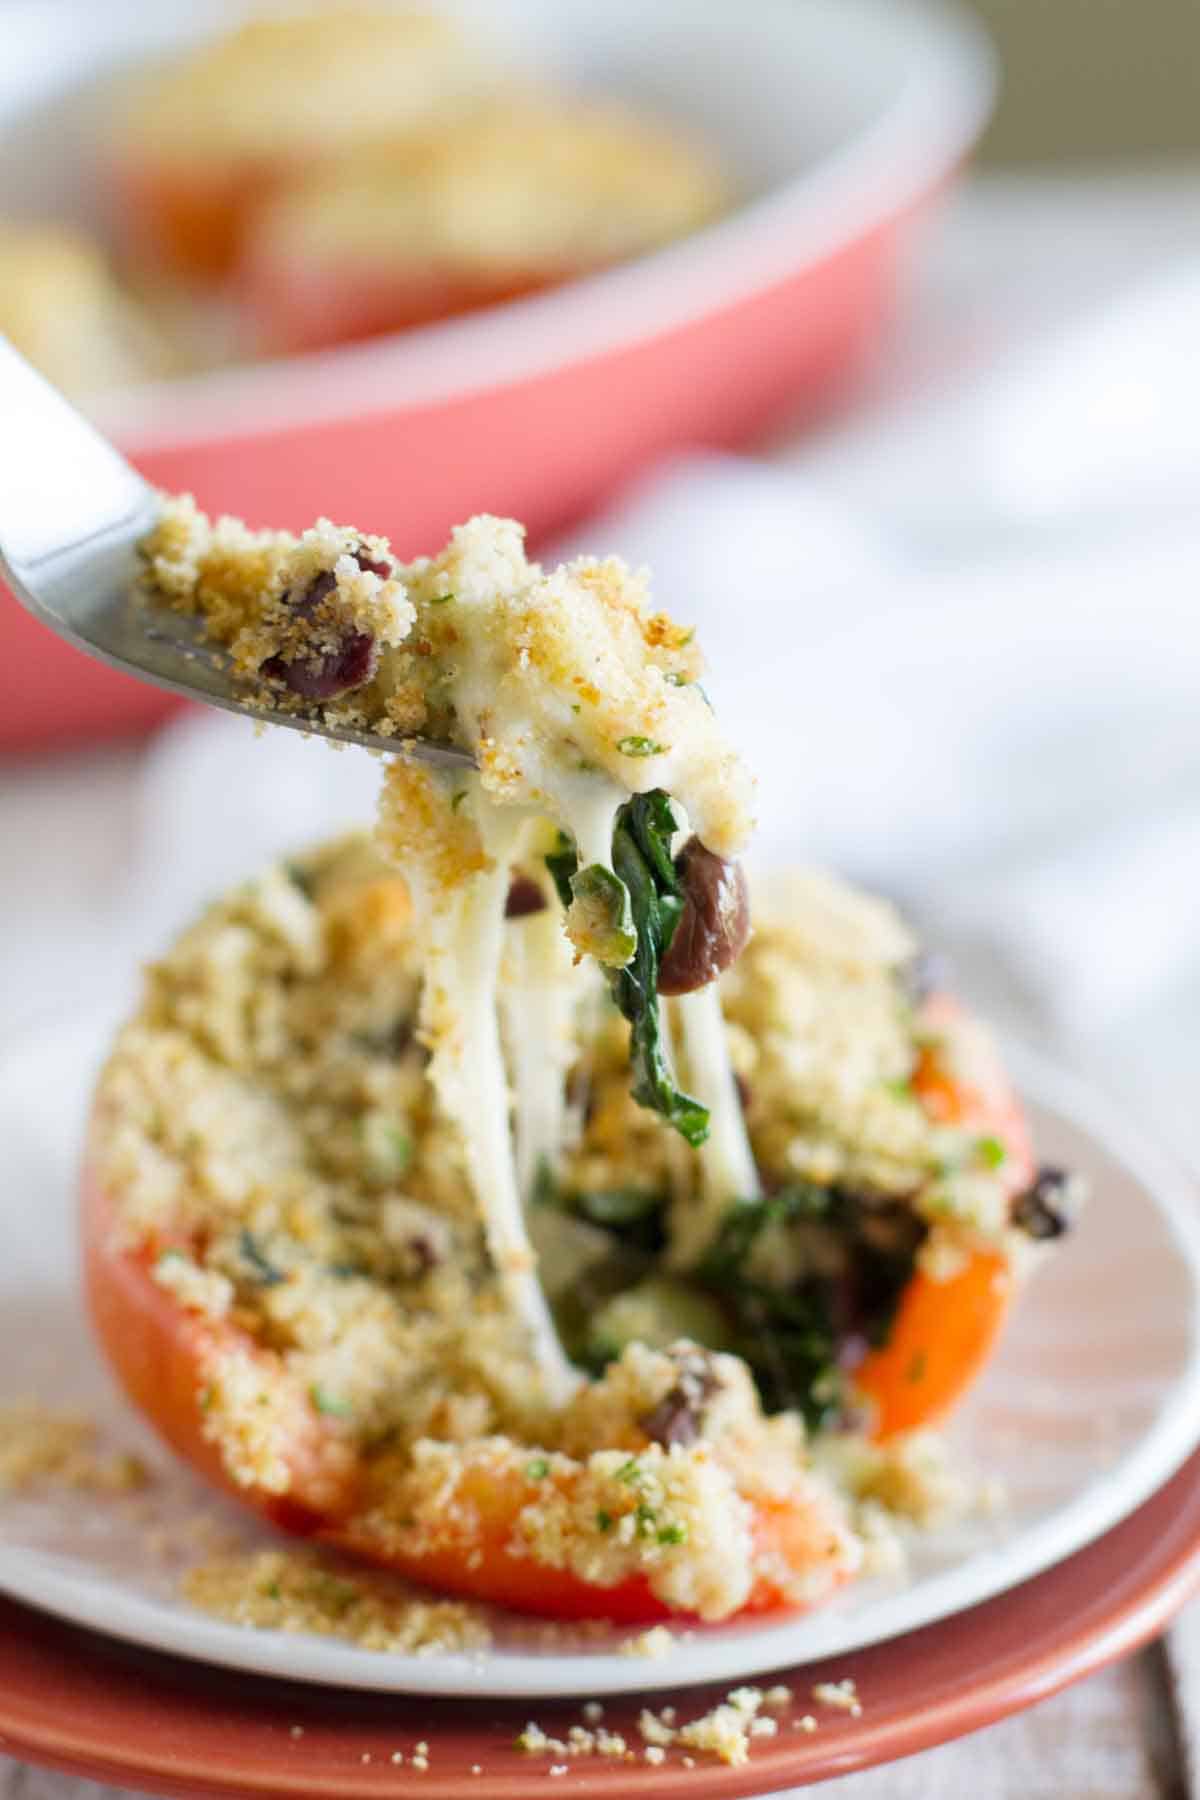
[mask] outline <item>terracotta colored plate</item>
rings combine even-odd
[[[530,1705],[332,1693],[264,1678],[214,1671],[93,1636],[5,1600],[0,1602],[0,1742],[6,1751],[94,1777],[169,1796],[341,1800],[412,1794],[431,1800],[527,1795],[547,1774],[547,1760],[522,1756],[511,1747]],[[783,1715],[777,1737],[756,1739],[750,1763],[736,1769],[704,1760],[686,1771],[673,1751],[658,1769],[637,1764],[638,1791],[686,1795],[689,1800],[764,1794],[911,1754],[1027,1706],[1137,1647],[1158,1632],[1200,1585],[1200,1453],[1145,1505],[1105,1537],[1040,1577],[978,1608],[910,1636],[786,1676],[796,1691],[795,1717],[808,1710],[812,1683],[853,1675],[864,1707],[859,1718],[814,1707],[820,1726],[809,1735]],[[563,1786],[573,1797],[630,1793],[631,1764],[594,1758],[573,1760]],[[635,1743],[639,1697],[608,1701],[604,1723]],[[547,1703],[534,1709],[539,1723],[553,1735],[580,1720],[579,1706]],[[655,1695],[653,1705],[674,1702],[685,1719],[720,1697],[721,1689]],[[418,1739],[429,1743],[428,1770],[412,1770],[407,1761]]]

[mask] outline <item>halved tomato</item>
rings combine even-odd
[[[130,1398],[176,1451],[217,1486],[274,1524],[358,1554],[436,1588],[532,1614],[562,1618],[604,1617],[620,1622],[648,1622],[671,1615],[642,1575],[612,1587],[598,1586],[514,1551],[518,1516],[531,1497],[528,1482],[515,1470],[467,1466],[457,1482],[447,1527],[433,1544],[406,1547],[402,1539],[381,1541],[356,1510],[364,1475],[335,1424],[309,1407],[300,1419],[287,1460],[291,1486],[285,1495],[234,1480],[205,1428],[204,1400],[217,1359],[235,1349],[257,1360],[270,1381],[277,1358],[230,1322],[210,1322],[187,1310],[154,1279],[153,1266],[162,1246],[123,1248],[114,1231],[114,1208],[99,1182],[85,1173],[82,1220],[86,1293],[100,1343]],[[743,1609],[758,1612],[794,1605],[788,1578],[823,1569],[831,1586],[850,1575],[850,1561],[840,1556],[838,1518],[826,1494],[800,1479],[793,1492],[752,1504],[754,1542],[765,1566]],[[570,1483],[570,1472],[553,1477],[558,1484]]]

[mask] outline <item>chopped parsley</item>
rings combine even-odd
[[[317,1412],[324,1415],[342,1418],[352,1417],[352,1409],[347,1402],[331,1394],[317,1383],[310,1388],[310,1397],[312,1404]]]
[[[644,735],[630,734],[617,741],[616,748],[622,754],[630,757],[641,758],[664,754],[667,747],[660,743]]]

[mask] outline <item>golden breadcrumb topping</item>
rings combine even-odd
[[[146,312],[120,287],[100,247],[83,234],[62,224],[0,221],[0,332],[54,384],[76,397],[166,374],[171,362],[171,351]]]
[[[305,268],[315,261],[352,272],[365,268],[412,280],[441,278],[456,284],[501,284],[526,279],[556,279],[644,252],[705,224],[726,208],[730,197],[725,176],[712,157],[674,129],[642,119],[616,103],[533,95],[516,96],[458,120],[450,131],[440,119],[425,130],[358,156],[280,197],[259,219],[250,254]]]
[[[404,883],[364,838],[351,838],[266,871],[216,903],[149,972],[143,1007],[122,1032],[98,1087],[90,1153],[120,1241],[189,1312],[240,1331],[209,1363],[201,1395],[205,1427],[235,1482],[291,1492],[296,1438],[321,1425],[317,1480],[331,1497],[359,1478],[358,1540],[381,1551],[471,1545],[473,1483],[517,1483],[515,1551],[605,1586],[640,1574],[669,1606],[713,1618],[736,1610],[765,1565],[747,1530],[747,1496],[802,1488],[814,1532],[810,1562],[791,1584],[797,1600],[817,1597],[852,1567],[885,1562],[880,1522],[899,1516],[933,1523],[969,1501],[928,1448],[874,1447],[842,1435],[842,1460],[821,1473],[794,1412],[765,1416],[743,1359],[723,1348],[710,1302],[683,1301],[669,1280],[645,1281],[646,1257],[619,1249],[604,1228],[553,1203],[532,1208],[545,1288],[566,1328],[573,1305],[603,1276],[584,1334],[612,1333],[607,1369],[563,1402],[548,1395],[473,1194],[462,1135],[437,1102],[420,1014],[428,964]],[[852,922],[891,920],[827,880],[813,880],[809,928],[800,884],[781,923],[770,912],[722,996],[748,1072],[747,1116],[756,1153],[768,1169],[842,1151],[882,1076],[911,1069],[920,1053],[920,1020],[900,995],[893,958],[903,941],[869,955]],[[689,1146],[629,1100],[625,1028],[587,967],[569,972],[566,1125],[555,1182],[562,1194],[662,1195],[682,1206],[698,1178]],[[887,1098],[898,1129],[862,1168],[919,1229],[922,1185],[944,1184],[949,1126],[912,1127],[915,1106]],[[780,1227],[766,1243],[777,1268],[838,1256],[838,1241]],[[540,915],[503,925],[509,956]],[[952,1227],[968,1242],[979,1228],[963,1217]],[[671,1264],[671,1210],[665,1248],[651,1268]],[[959,1132],[958,1156],[969,1165],[971,1135]],[[842,895],[843,929],[828,937]],[[709,1349],[679,1340],[709,1333]]]
[[[698,685],[703,666],[691,631],[652,608],[647,581],[616,559],[582,559],[549,572],[527,559],[519,525],[483,515],[456,529],[441,555],[401,564],[384,539],[324,522],[301,534],[250,531],[237,520],[210,521],[187,496],[164,502],[159,525],[144,546],[149,592],[203,618],[209,636],[226,647],[260,703],[399,738],[418,733],[459,746],[475,757],[484,794],[494,802],[538,807],[565,825],[626,795],[663,787],[680,801],[693,828],[713,851],[728,856],[744,846],[752,825],[753,783],[724,738]],[[322,699],[296,691],[296,668],[308,673],[368,633],[374,643],[356,681]],[[415,787],[398,774],[393,822],[385,825],[403,849],[429,834],[434,806],[449,814],[463,785],[442,779],[439,802],[429,781],[416,833],[403,820]]]
[[[501,74],[485,45],[466,35],[445,13],[399,7],[341,4],[259,16],[187,54],[180,61],[130,85],[110,127],[118,153],[134,158],[149,153],[157,163],[202,164],[210,179],[241,164],[318,163],[350,147],[388,137],[469,106],[496,86]]]

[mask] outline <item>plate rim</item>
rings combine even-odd
[[[884,1595],[846,1627],[833,1646],[820,1643],[820,1612],[682,1642],[669,1657],[649,1663],[604,1651],[572,1654],[557,1684],[545,1685],[553,1659],[509,1649],[482,1662],[478,1654],[453,1653],[424,1657],[374,1654],[343,1644],[272,1632],[250,1633],[198,1613],[187,1617],[187,1648],[179,1645],[180,1613],[141,1595],[122,1596],[116,1607],[108,1588],[79,1590],[79,1576],[55,1570],[52,1556],[42,1552],[29,1570],[27,1553],[0,1545],[0,1592],[54,1616],[145,1648],[184,1657],[201,1665],[351,1692],[549,1700],[570,1686],[597,1696],[749,1678],[803,1662],[850,1654],[958,1616],[1034,1578],[1099,1539],[1135,1511],[1175,1473],[1200,1442],[1200,1217],[1194,1179],[1096,1087],[1025,1044],[1006,1039],[1003,1052],[1021,1091],[1083,1133],[1133,1177],[1163,1220],[1191,1286],[1190,1353],[1186,1366],[1165,1392],[1152,1424],[1131,1452],[1090,1479],[1081,1495],[1056,1508],[999,1553],[985,1549],[925,1580],[918,1595],[905,1587]],[[107,1042],[112,1016],[108,1007],[7,1035],[0,1043],[0,1085],[10,1065],[36,1045],[49,1054],[64,1035],[90,1050]],[[815,1619],[818,1631],[811,1648],[800,1641]],[[962,1598],[963,1574],[973,1563],[977,1569]]]
[[[154,1791],[191,1800],[326,1800],[334,1771],[288,1767],[282,1734],[310,1691],[266,1676],[237,1688],[237,1704],[251,1719],[231,1718],[227,1695],[234,1673],[122,1644],[118,1658],[103,1657],[104,1640],[13,1601],[0,1599],[0,1737],[5,1751],[102,1781],[154,1781]],[[987,1725],[1050,1696],[1148,1643],[1200,1589],[1200,1456],[1200,1451],[1158,1493],[1108,1534],[1036,1578],[961,1615],[981,1629],[1021,1598],[1053,1596],[1081,1564],[1120,1567],[1124,1585],[1115,1598],[1111,1584],[1091,1582],[1096,1617],[1077,1629],[1058,1606],[1041,1608],[1050,1625],[1021,1634],[1021,1650],[985,1679],[963,1674],[960,1631],[954,1645],[958,1680],[924,1698],[907,1693],[900,1718],[871,1718],[869,1682],[860,1684],[868,1702],[861,1717],[824,1716],[819,1734],[769,1739],[743,1769],[699,1764],[691,1770],[657,1769],[654,1783],[686,1775],[688,1800],[731,1800],[811,1783],[913,1754]],[[362,1762],[362,1735],[335,1772],[341,1800],[379,1800],[380,1795],[412,1792],[433,1800],[463,1800],[484,1795],[526,1800],[531,1772],[545,1768],[515,1756],[481,1783],[431,1764],[426,1772]],[[118,1752],[103,1705],[142,1707],[147,1693],[165,1688],[178,1709],[172,1721],[179,1732],[207,1722],[222,1749],[203,1754],[152,1729]],[[321,1694],[330,1718],[305,1728],[307,1739],[332,1754],[349,1732],[384,1734],[376,1716],[386,1697],[333,1690]],[[574,1762],[571,1785],[581,1800],[629,1792],[626,1763]],[[231,1761],[230,1747],[250,1722],[273,1742],[269,1769]],[[902,1638],[865,1652],[872,1668],[908,1651],[911,1669],[928,1665]],[[486,1723],[501,1728],[520,1716],[511,1702],[492,1703]],[[946,1620],[915,1635],[930,1645],[955,1625]],[[418,1728],[438,1746],[438,1723],[422,1717]],[[1138,1556],[1105,1553],[1110,1540],[1123,1551],[1136,1536]],[[68,1716],[62,1704],[63,1683],[70,1684],[76,1709]],[[805,1671],[844,1677],[844,1665]],[[1185,1510],[1190,1520],[1182,1543],[1177,1538]],[[13,1668],[25,1685],[18,1703]]]

